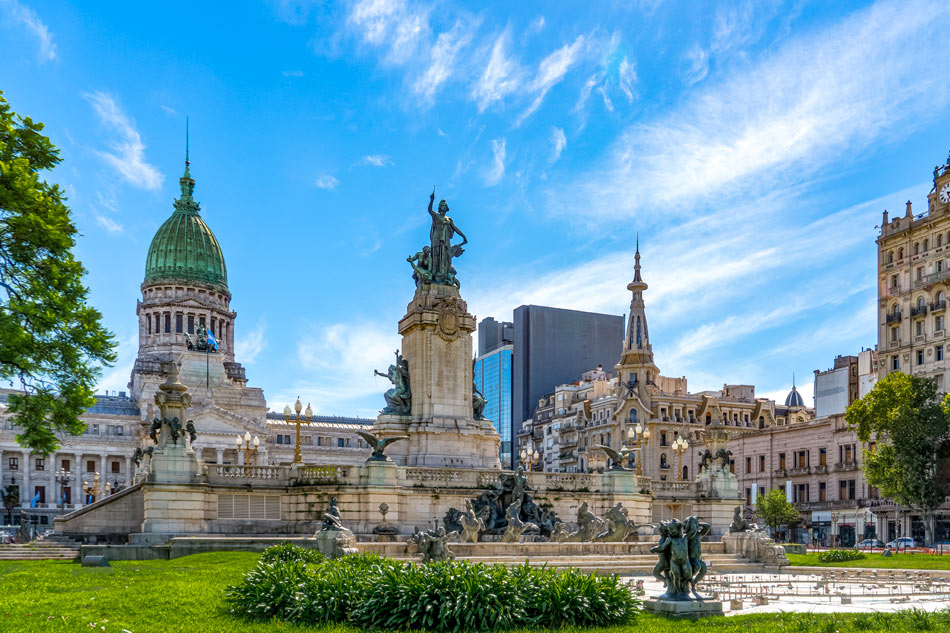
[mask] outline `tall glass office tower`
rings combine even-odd
[[[511,445],[511,437],[513,344],[498,347],[476,358],[474,369],[474,382],[487,401],[484,411],[484,416],[493,422],[495,428],[501,436],[500,457],[503,468],[510,468],[512,464]]]

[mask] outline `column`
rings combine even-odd
[[[29,461],[30,455],[30,451],[21,451],[21,462],[23,465],[23,480],[21,488],[21,505],[25,504],[28,508],[33,496],[30,489],[30,466]]]
[[[0,492],[2,492],[8,484],[4,477],[4,456],[2,447],[0,447]],[[0,511],[0,516],[2,516],[2,511]]]
[[[215,448],[216,454],[216,464],[221,465],[223,464],[224,458],[224,449],[220,448]]]
[[[130,487],[133,483],[132,460],[130,455],[125,455],[125,483],[124,487]]]

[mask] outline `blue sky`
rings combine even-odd
[[[104,373],[103,388],[124,390],[136,349],[136,304],[150,238],[171,210],[183,164],[185,117],[190,117],[192,172],[205,219],[216,233],[227,259],[239,358],[276,411],[299,394],[320,413],[374,416],[388,383],[371,372],[386,366],[399,342],[395,327],[414,291],[405,257],[427,242],[427,196],[434,184],[471,243],[457,264],[463,295],[476,317],[509,318],[515,306],[530,303],[621,314],[627,311],[635,236],[639,233],[655,359],[665,375],[686,376],[693,391],[739,382],[755,384],[758,393],[785,397],[793,371],[808,397],[812,371],[876,343],[875,230],[884,208],[901,214],[908,198],[923,212],[934,164],[945,162],[949,145],[950,84],[945,68],[950,7],[946,2],[601,2],[595,3],[309,2],[155,3],[0,0],[0,40],[6,44],[0,86],[15,110],[41,121],[66,160],[50,177],[65,186],[82,235],[76,250],[89,270],[90,295],[121,343],[119,362]]]

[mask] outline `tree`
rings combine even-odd
[[[877,442],[863,451],[863,471],[869,484],[878,488],[883,496],[919,512],[923,516],[926,542],[933,543],[932,527],[935,510],[950,492],[948,481],[937,481],[938,452],[942,444],[950,439],[950,396],[939,397],[935,380],[913,376],[900,372],[892,372],[878,382],[870,392],[849,406],[845,415],[846,421],[857,429],[858,438],[864,443]]]
[[[764,495],[759,492],[756,502],[756,509],[758,516],[765,520],[766,524],[774,530],[779,527],[788,527],[800,521],[800,514],[795,505],[787,501],[785,493],[777,488],[769,491]]]
[[[57,450],[57,432],[80,433],[85,429],[78,416],[94,404],[93,391],[103,365],[115,361],[115,339],[101,324],[101,314],[87,303],[88,289],[82,284],[85,269],[71,254],[77,232],[60,187],[40,179],[40,172],[53,169],[61,160],[58,149],[42,134],[43,124],[16,115],[0,91],[0,380],[13,382],[22,392],[9,396],[7,410],[20,432],[16,440],[23,446],[45,455]]]

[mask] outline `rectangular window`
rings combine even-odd
[[[199,326],[202,327],[206,327],[206,323],[205,316],[199,316]]]
[[[112,461],[111,464],[111,473],[116,474],[120,473],[120,462],[118,461]]]
[[[86,471],[90,473],[95,472],[96,468],[94,460],[87,460],[86,469]]]
[[[210,330],[212,334],[216,334],[217,319],[215,318],[211,318],[211,323]]]
[[[70,471],[71,463],[69,459],[63,459],[61,462],[61,466],[63,470],[68,472]]]
[[[189,314],[187,320],[187,330],[189,334],[194,334],[195,330],[195,318],[193,314]]]
[[[939,345],[935,347],[935,357],[937,361],[942,361],[943,359],[943,354],[944,350],[942,345]]]
[[[827,464],[827,450],[824,446],[819,449],[819,465],[824,466]]]
[[[891,367],[892,371],[898,371],[900,368],[899,356],[896,355],[891,358]]]
[[[46,470],[45,469],[45,459],[41,458],[37,458],[35,461],[35,470],[40,471]]]
[[[759,472],[764,472],[766,468],[766,460],[764,455],[760,455],[759,458]]]
[[[944,317],[942,316],[939,316],[935,317],[935,329],[936,331],[940,331],[944,330]]]
[[[277,444],[283,444],[283,440],[282,435],[277,435]]]
[[[338,441],[338,447],[344,447],[344,439],[342,438],[338,438],[337,443]]]
[[[779,469],[783,470],[786,469],[786,457],[785,453],[779,453]]]
[[[919,320],[915,322],[916,334],[918,336],[923,336],[925,333],[924,322],[923,320]]]
[[[176,322],[175,329],[176,333],[183,333],[183,315],[180,313],[176,313],[175,318],[175,324]]]
[[[63,494],[62,503],[68,505],[72,504],[72,500],[71,487],[69,486],[64,486],[62,490],[62,496]]]
[[[37,502],[41,504],[46,504],[45,493],[45,486],[36,486],[34,490],[35,490],[35,495],[39,496]]]
[[[302,440],[302,444],[310,446],[313,442],[312,441],[312,436],[307,435],[309,436],[303,436]]]
[[[291,437],[288,433],[288,435],[284,435],[284,440],[285,444],[291,444]]]
[[[8,463],[9,470],[18,470],[19,466],[19,459],[16,457],[10,457]]]
[[[318,436],[317,439],[317,446],[322,446],[323,444],[322,439],[323,438]]]
[[[161,329],[161,314],[155,314],[155,321],[154,319],[155,328],[154,332],[156,333],[160,333]]]
[[[891,341],[896,342],[899,340],[899,328],[895,326],[890,328],[891,337]]]
[[[750,505],[752,504],[751,495],[751,489],[746,487],[745,492],[746,505]]]
[[[746,457],[745,460],[746,466],[745,470],[746,474],[750,474],[752,471],[752,461],[751,457]]]
[[[819,482],[819,501],[826,501],[827,492],[826,489],[826,482]]]
[[[924,364],[924,351],[922,350],[917,350],[916,353],[916,365],[920,365]]]
[[[164,315],[164,333],[171,333],[171,313],[167,312]]]

